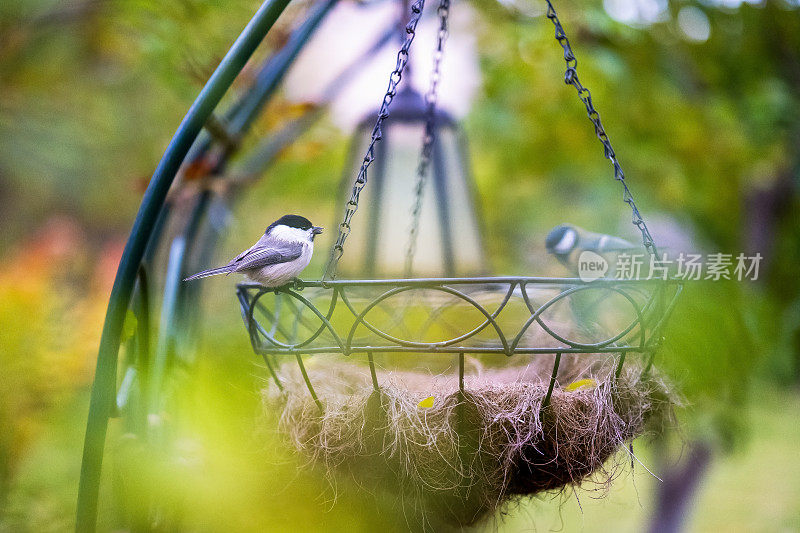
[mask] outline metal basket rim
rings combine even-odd
[[[584,280],[580,278],[567,277],[521,276],[484,276],[480,277],[444,277],[404,278],[350,279],[318,280],[305,280],[299,279],[292,283],[279,287],[267,287],[261,284],[253,282],[241,282],[237,284],[237,288],[274,290],[279,291],[287,287],[295,289],[310,288],[314,287],[321,288],[369,286],[388,286],[395,285],[418,286],[478,284],[504,284],[515,283],[519,284],[566,285],[595,285],[599,286],[618,285],[648,285],[653,284],[676,285],[682,285],[687,281],[679,278],[665,278],[625,279],[603,278],[592,280]]]

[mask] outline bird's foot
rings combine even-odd
[[[300,279],[295,277],[291,279],[291,281],[279,286],[274,286],[270,288],[276,294],[289,290],[302,291],[305,287],[304,282]]]

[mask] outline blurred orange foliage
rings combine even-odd
[[[0,495],[13,475],[16,464],[37,433],[43,428],[48,411],[69,401],[77,391],[87,386],[91,381],[94,357],[108,294],[121,250],[117,244],[102,246],[96,262],[84,232],[74,220],[64,217],[52,217],[28,239],[6,256],[0,265],[0,367],[3,371],[0,381],[0,465]]]

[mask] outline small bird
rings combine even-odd
[[[547,235],[545,244],[548,252],[556,256],[559,261],[570,268],[575,268],[577,264],[577,257],[581,252],[590,251],[602,255],[636,251],[641,248],[628,241],[616,236],[591,232],[570,224],[561,224],[552,229]]]
[[[592,281],[600,278],[615,279],[617,272],[617,258],[622,254],[637,254],[637,248],[633,243],[616,236],[591,232],[572,224],[561,224],[552,229],[547,235],[545,243],[547,251],[555,256],[574,275],[585,281]],[[597,342],[608,337],[603,334],[611,329],[616,332],[616,325],[608,322],[619,316],[618,301],[609,297],[609,292],[591,290],[570,295],[567,299],[576,331],[581,334],[583,342]],[[576,388],[585,385],[584,380],[577,382]],[[598,266],[593,270],[589,268],[592,263]]]
[[[250,280],[268,287],[280,287],[294,279],[309,265],[313,252],[313,241],[315,236],[323,231],[322,227],[314,226],[307,218],[297,215],[285,215],[268,226],[263,236],[250,248],[240,254],[225,266],[202,271],[183,279],[188,281],[220,274],[240,273]]]

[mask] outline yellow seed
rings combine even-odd
[[[429,396],[418,403],[418,407],[428,409],[433,407],[434,405],[434,398],[433,396]]]
[[[593,388],[597,388],[597,383],[594,379],[586,378],[587,379],[582,379],[574,382],[565,387],[565,391],[571,392],[584,387]]]

